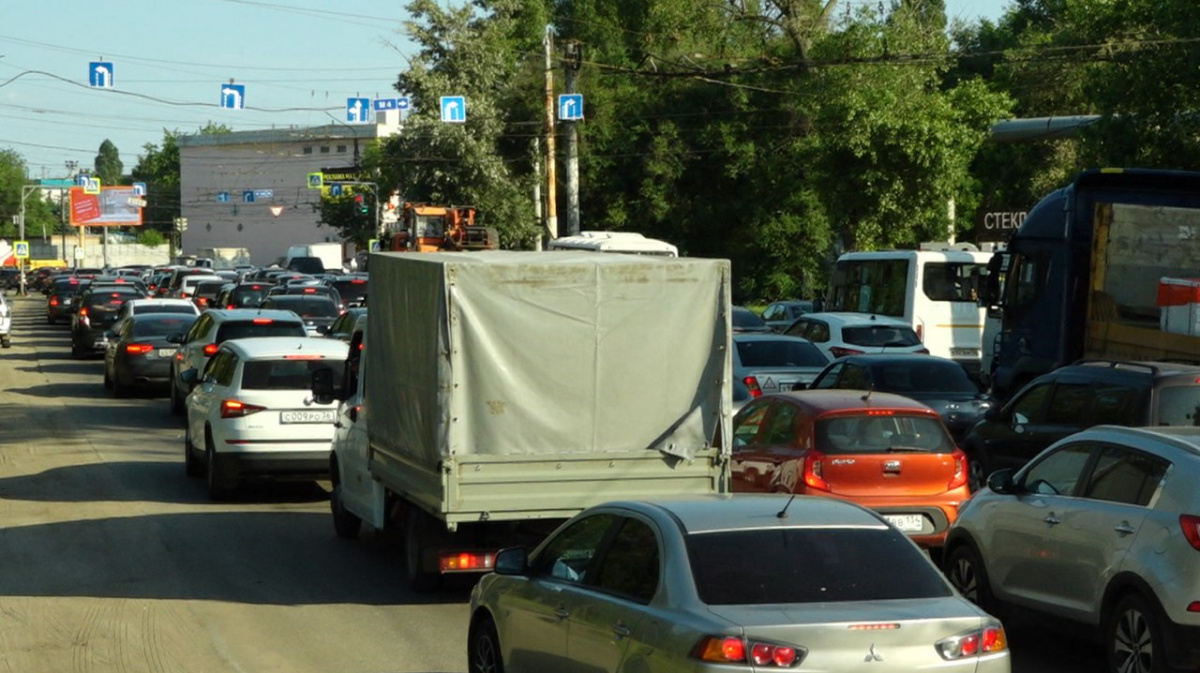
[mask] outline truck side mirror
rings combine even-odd
[[[332,368],[324,367],[313,371],[311,377],[311,391],[315,402],[319,404],[326,405],[333,403],[335,396],[334,373]]]

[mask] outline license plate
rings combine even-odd
[[[331,409],[329,410],[320,410],[286,411],[280,412],[280,422],[284,424],[309,423],[332,423],[335,418],[335,411]]]
[[[951,348],[950,351],[952,357],[978,357],[980,354],[978,349],[970,348]]]
[[[167,358],[171,357],[175,354],[176,350],[174,349],[158,349],[158,356],[161,357]]]
[[[902,532],[918,532],[924,529],[924,516],[916,514],[899,515],[894,514],[887,514],[883,517]]]

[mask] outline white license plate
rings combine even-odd
[[[158,356],[161,357],[168,358],[174,356],[176,349],[158,349]]]
[[[885,514],[884,518],[901,531],[906,532],[920,532],[924,527],[924,518],[922,515],[912,514],[907,515]]]
[[[324,410],[286,411],[280,412],[280,422],[284,424],[307,423],[332,423],[335,418],[335,410]]]
[[[952,357],[977,357],[981,354],[978,349],[970,348],[951,348],[950,353]]]

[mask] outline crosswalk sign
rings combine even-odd
[[[28,259],[30,256],[30,247],[28,241],[15,241],[14,246],[14,256],[18,259]]]

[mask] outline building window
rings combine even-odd
[[[346,153],[347,151],[347,146],[345,145],[338,145],[336,149],[337,153]]]
[[[320,153],[322,154],[326,154],[330,153],[330,148],[327,146],[321,146],[320,149]]]
[[[303,148],[302,153],[305,155],[311,155],[313,152],[313,148],[310,146],[308,146]]]

